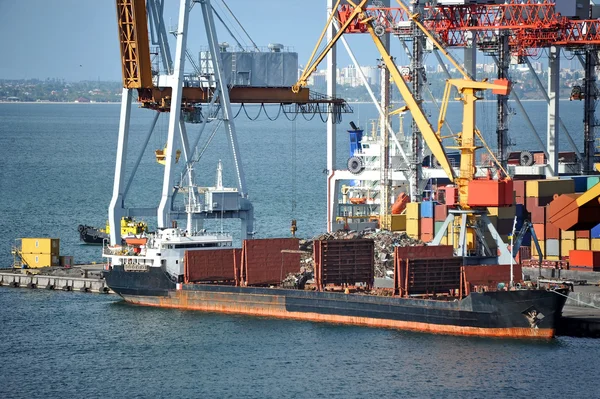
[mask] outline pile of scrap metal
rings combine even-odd
[[[300,241],[300,250],[305,251],[301,258],[301,264],[308,270],[314,270],[313,243],[316,240],[368,239],[374,240],[375,246],[374,250],[375,264],[375,277],[385,277],[394,270],[393,256],[395,247],[402,247],[419,245],[423,245],[422,241],[408,237],[405,232],[393,232],[382,230],[377,231],[373,230],[357,231],[345,231],[341,230],[333,233],[325,233],[314,238]]]

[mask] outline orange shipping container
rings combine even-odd
[[[533,224],[533,227],[538,240],[545,240],[545,225],[543,224]]]
[[[421,235],[427,234],[431,234],[431,236],[434,232],[434,219],[432,218],[421,218],[420,221],[420,229]]]
[[[591,267],[595,270],[600,268],[600,251],[582,250],[571,250],[569,254],[569,261],[570,265],[575,266],[582,266]]]
[[[545,238],[548,239],[559,239],[560,237],[560,229],[553,224],[549,222],[546,222],[545,227]]]
[[[502,181],[482,179],[477,179],[469,182],[468,203],[471,206],[486,206],[490,207],[503,206],[508,206],[513,204],[513,184],[512,180],[506,180]]]

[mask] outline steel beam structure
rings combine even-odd
[[[548,158],[546,170],[546,177],[558,176],[558,162],[559,140],[559,125],[558,121],[559,115],[559,106],[560,84],[559,73],[560,75],[560,47],[554,46],[550,48],[548,59],[548,102],[547,125],[547,146]]]
[[[327,162],[326,166],[327,174],[327,231],[331,232],[333,223],[335,220],[335,216],[337,200],[338,195],[333,178],[336,168],[335,162],[337,153],[336,142],[337,133],[335,121],[331,118],[327,119],[327,134],[326,138],[327,144]],[[337,73],[337,49],[335,44],[327,54],[326,63],[327,96],[331,98],[335,97],[336,93]],[[331,42],[337,31],[332,21],[326,28],[326,39],[328,43]],[[327,0],[327,20],[329,20],[332,13],[335,12],[334,8],[335,0]]]

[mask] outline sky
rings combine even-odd
[[[0,79],[36,79],[56,78],[71,81],[92,80],[121,81],[121,70],[117,29],[115,0],[0,0]],[[256,44],[262,47],[274,42],[290,46],[299,54],[299,64],[305,64],[320,35],[326,21],[326,0],[225,0]],[[200,7],[197,3],[190,14],[188,50],[195,55],[206,43],[205,34]],[[362,65],[375,65],[378,54],[367,35],[355,35],[348,40]],[[165,19],[167,26],[176,25],[178,18],[179,0],[165,0]],[[234,42],[217,21],[219,41]],[[339,65],[344,66],[351,62],[340,45]],[[218,12],[223,10],[221,0],[213,0],[213,5]],[[226,12],[219,12],[224,17]],[[175,47],[172,43],[172,53]]]

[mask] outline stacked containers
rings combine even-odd
[[[21,238],[21,250],[23,261],[31,268],[35,268],[60,265],[60,240],[57,238]]]
[[[593,271],[600,271],[600,251],[584,250],[571,250],[569,254],[569,268],[574,270]]]
[[[421,210],[420,227],[420,239],[424,242],[429,242],[433,240],[434,234],[434,210],[437,202],[431,201],[423,201],[420,206]]]
[[[444,204],[436,204],[434,208],[434,236],[438,233],[443,225],[443,224],[447,217],[448,213],[448,206]]]
[[[555,194],[564,194],[573,193],[575,188],[575,182],[571,179],[546,179],[544,180],[530,180],[525,183],[525,208],[531,215],[531,221],[545,258],[549,260],[558,260],[568,252],[571,246],[575,246],[574,238],[569,235],[562,237],[560,229],[549,222],[548,218],[549,216],[546,207],[553,199]],[[536,257],[539,255],[536,248],[532,245],[532,256]],[[565,242],[563,240],[573,240]]]
[[[561,247],[560,256],[563,258],[568,257],[570,251],[575,249],[575,231],[567,231],[561,230],[560,233]]]
[[[420,220],[419,222],[420,214],[420,204],[416,202],[411,202],[406,205],[406,232],[408,236],[414,239],[419,239],[420,235]]]

